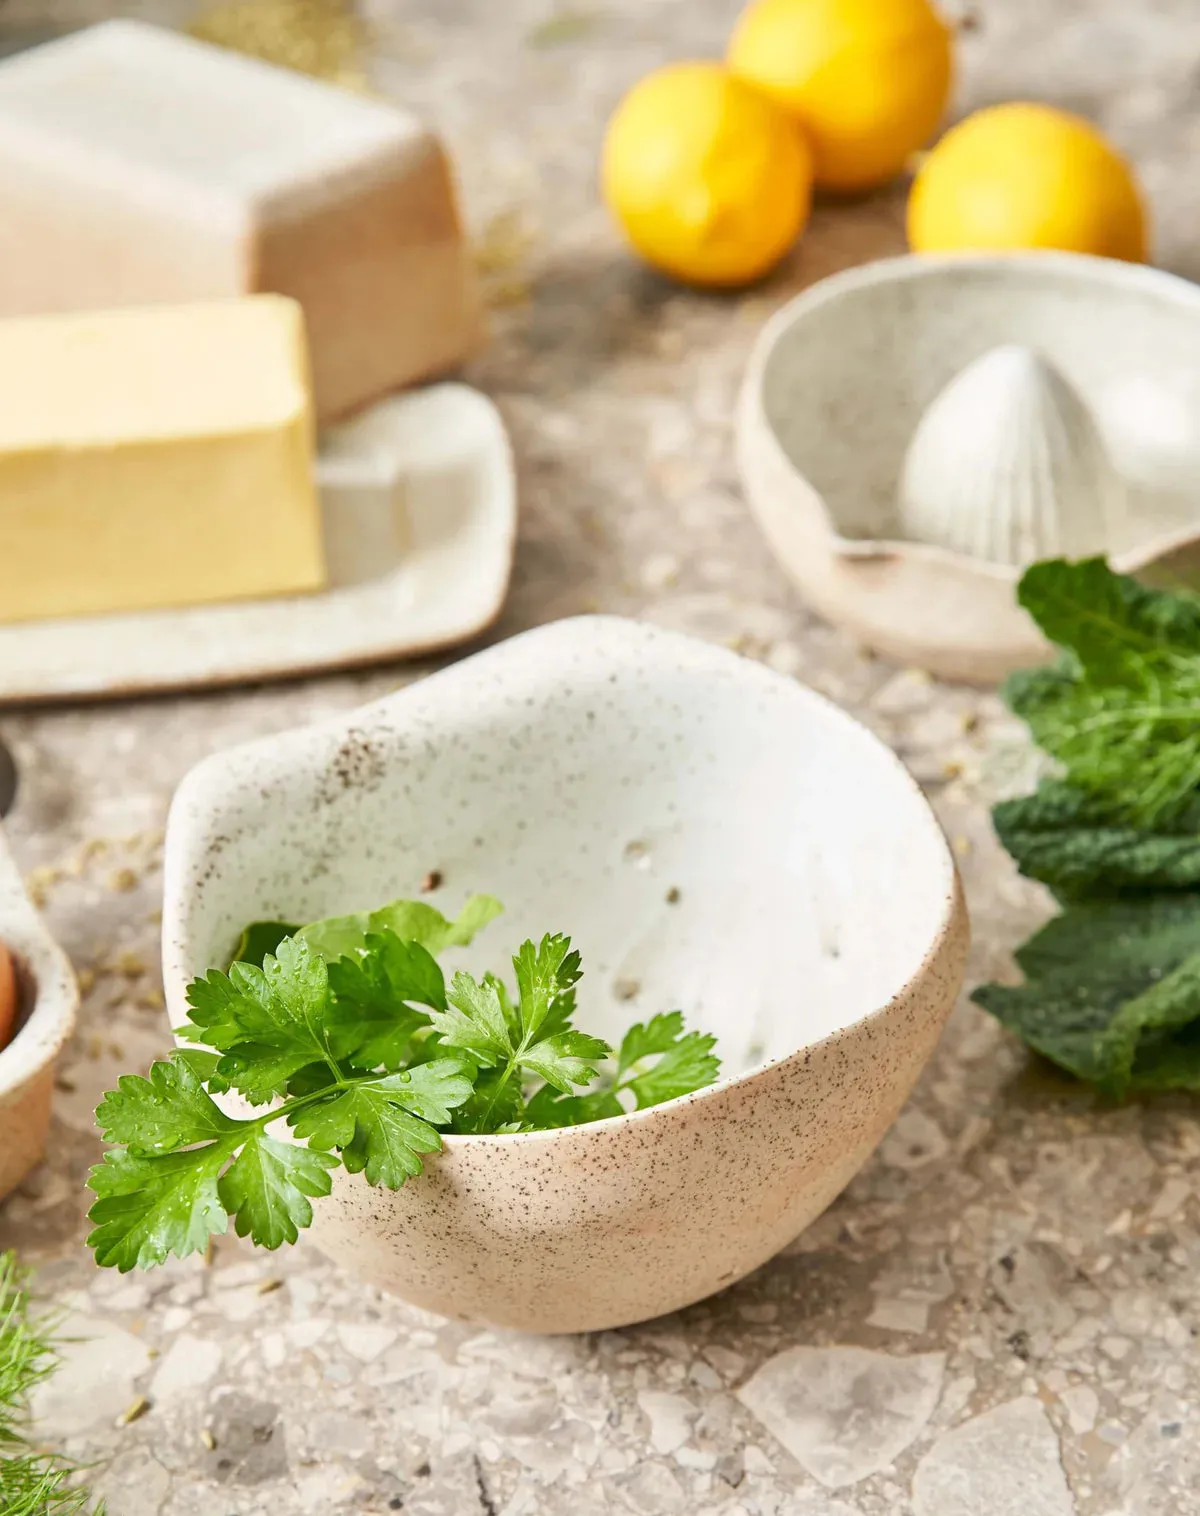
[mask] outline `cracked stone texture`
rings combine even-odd
[[[913,1483],[914,1516],[953,1516],[964,1509],[986,1511],[993,1516],[1073,1516],[1074,1504],[1062,1470],[1058,1440],[1040,1402],[1025,1396],[981,1414],[942,1436],[919,1463]]]
[[[346,709],[423,673],[400,668],[221,695],[0,715],[24,776],[10,837],[88,989],[79,1034],[63,1062],[49,1162],[0,1211],[0,1238],[37,1263],[40,1292],[71,1314],[70,1371],[40,1396],[41,1431],[90,1462],[116,1516],[236,1516],[402,1510],[413,1516],[671,1516],[994,1516],[1006,1490],[1038,1489],[1022,1509],[1086,1516],[1190,1516],[1199,1486],[1200,1127],[1183,1099],[1112,1112],[1036,1067],[981,1013],[963,1004],[900,1124],[831,1212],[749,1281],[668,1321],[574,1340],[531,1341],[445,1323],[359,1285],[305,1246],[268,1256],[223,1238],[208,1268],[194,1260],[130,1278],[94,1271],[83,1248],[81,1179],[98,1152],[89,1114],[102,1090],[167,1046],[156,962],[160,832],[171,789],[191,763],[223,745]],[[374,84],[423,110],[444,129],[459,161],[468,218],[484,249],[494,340],[468,376],[496,398],[513,433],[523,521],[512,596],[495,636],[585,609],[636,615],[725,642],[831,694],[894,745],[925,786],[959,852],[976,926],[973,979],[1010,971],[1009,950],[1047,911],[1038,891],[1016,879],[988,832],[987,800],[1022,784],[1030,763],[995,697],[946,688],[871,660],[805,611],[764,548],[739,498],[729,436],[732,405],[748,347],[763,319],[796,290],[841,267],[902,249],[902,191],[819,210],[803,245],[768,284],[734,299],[684,293],[632,264],[611,233],[594,191],[597,146],[608,108],[642,71],[673,57],[716,52],[733,16],[734,0],[596,0],[547,30],[553,0],[372,0]],[[1195,159],[1200,142],[1200,15],[1193,0],[981,0],[964,41],[960,108],[1014,95],[1047,97],[1092,113],[1135,156],[1156,206],[1159,262],[1200,274]],[[92,1],[5,0],[0,45],[121,10],[179,23],[192,7],[183,0],[111,8]],[[914,1354],[943,1364],[933,1413],[895,1408],[894,1389]],[[851,1396],[815,1410],[804,1375],[819,1352]],[[746,1384],[773,1385],[768,1426],[757,1420]],[[864,1476],[830,1492],[818,1476],[834,1468]],[[865,1456],[874,1436],[891,1462]]]
[[[890,1355],[855,1347],[812,1348],[800,1346],[774,1356],[740,1389],[739,1398],[812,1477],[831,1489],[857,1483],[887,1468],[918,1439],[937,1406],[943,1381],[944,1360],[941,1354]]]

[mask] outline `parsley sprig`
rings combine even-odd
[[[720,1073],[712,1036],[685,1032],[679,1011],[631,1027],[618,1051],[573,1027],[581,957],[562,934],[523,943],[514,957],[515,995],[497,976],[455,972],[448,985],[436,955],[466,943],[501,910],[491,897],[475,896],[453,922],[424,902],[399,901],[374,912],[301,925],[256,922],[245,930],[228,971],[213,970],[190,985],[184,1046],[143,1075],[124,1075],[96,1109],[97,1124],[112,1145],[88,1178],[93,1193],[91,1244],[98,1262],[125,1271],[200,1251],[229,1227],[267,1249],[296,1241],[339,1167],[393,1190],[420,1173],[424,1156],[440,1149],[442,1133],[510,1133],[575,1125],[658,1104],[709,1085]],[[212,1097],[233,1092],[261,1114],[231,1117]]]

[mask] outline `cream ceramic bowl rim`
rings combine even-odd
[[[978,559],[935,545],[897,537],[848,538],[840,530],[823,495],[784,448],[765,407],[765,375],[775,351],[792,327],[817,311],[871,287],[939,278],[950,272],[966,268],[1002,274],[1018,282],[1041,271],[1069,272],[1092,284],[1116,286],[1132,291],[1163,292],[1200,315],[1200,285],[1152,265],[1055,250],[1026,250],[1006,253],[978,252],[897,255],[847,269],[820,280],[789,301],[768,319],[753,345],[743,381],[741,422],[759,427],[789,471],[809,488],[828,533],[842,556],[862,560],[903,554],[937,563],[969,564],[976,573],[1000,583],[1016,585],[1022,574],[1021,568]],[[1133,549],[1109,556],[1115,570],[1134,574],[1178,547],[1189,545],[1200,536],[1200,526],[1194,525],[1159,535]]]
[[[517,1133],[439,1133],[443,1147],[452,1150],[471,1145],[527,1144],[561,1139],[576,1133],[616,1129],[700,1102],[796,1059],[807,1059],[814,1051],[853,1036],[907,998],[937,962],[946,941],[966,912],[959,872],[943,830],[919,783],[892,749],[856,717],[813,688],[743,656],[700,639],[630,618],[603,614],[587,614],[538,625],[470,656],[487,656],[510,644],[563,625],[634,628],[656,640],[704,646],[716,661],[733,660],[744,680],[779,687],[850,731],[899,776],[940,845],[942,904],[935,928],[917,966],[884,1003],[856,1017],[851,1023],[738,1073],[725,1074],[712,1084],[656,1105],[580,1125]],[[172,805],[172,813],[182,796],[195,803],[198,788],[209,804],[220,790],[219,777],[228,758],[253,749],[281,743],[299,750],[307,736],[353,728],[398,704],[413,688],[452,672],[460,665],[451,664],[388,695],[320,721],[274,733],[213,754],[196,765],[183,779]],[[183,970],[179,948],[169,952],[164,924],[163,965],[165,980],[181,991],[189,982]],[[179,1044],[178,1028],[172,1023],[171,1032]],[[169,817],[167,832],[169,848],[171,833]]]
[[[74,1028],[79,1000],[78,984],[67,955],[49,931],[30,900],[0,824],[0,940],[33,979],[35,999],[32,1011],[0,1053],[0,1110],[11,1095],[51,1065]],[[11,906],[5,910],[5,897]]]

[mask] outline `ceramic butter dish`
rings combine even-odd
[[[1014,597],[1023,564],[1043,556],[1106,553],[1116,568],[1176,583],[1200,582],[1200,292],[1189,282],[1144,266],[1059,253],[904,257],[858,268],[820,282],[777,313],[760,334],[743,386],[738,423],[739,465],[748,502],[781,563],[816,609],[886,656],[951,679],[988,682],[1048,657],[1049,650]]]
[[[6,189],[0,222],[0,315],[181,302],[264,291],[287,294],[302,304],[309,333],[318,413],[329,417],[456,364],[478,339],[479,307],[473,269],[460,224],[450,167],[438,139],[415,118],[386,104],[136,21],[118,19],[0,62],[0,177]]]
[[[64,617],[0,625],[0,702],[106,696],[271,678],[429,653],[479,634],[499,613],[507,590],[514,552],[517,509],[515,476],[508,437],[496,406],[483,394],[460,384],[439,384],[388,398],[323,434],[316,470],[328,587],[314,593],[118,614]]]

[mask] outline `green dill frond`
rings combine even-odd
[[[0,1512],[5,1516],[66,1516],[91,1510],[89,1492],[78,1483],[79,1468],[65,1458],[35,1450],[28,1440],[29,1399],[37,1385],[54,1373],[59,1363],[52,1339],[53,1321],[32,1315],[24,1274],[13,1252],[0,1253]],[[103,1516],[102,1508],[96,1507],[93,1516]]]

